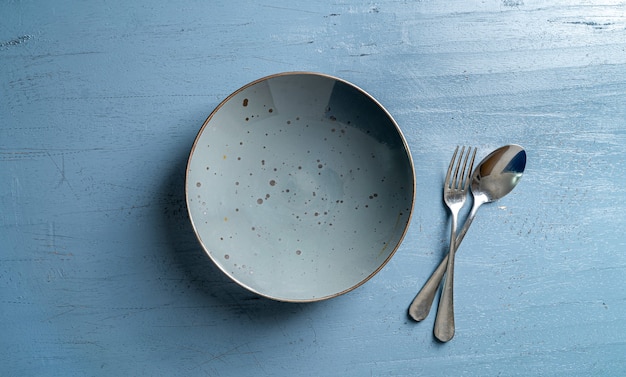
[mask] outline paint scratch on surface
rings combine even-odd
[[[564,23],[568,24],[577,25],[581,25],[590,26],[599,29],[613,25],[613,23],[609,22],[605,22],[601,23],[593,21],[569,21]]]
[[[2,42],[0,42],[0,48],[15,46],[19,45],[31,39],[33,37],[29,35],[23,35],[8,41]]]
[[[611,14],[606,14],[599,16],[573,17],[558,17],[547,20],[549,22],[559,22],[567,25],[584,26],[592,28],[596,30],[619,30],[624,28],[624,18],[620,16],[616,16]]]
[[[524,5],[524,2],[521,0],[502,0],[502,5],[506,7],[520,7]]]
[[[15,176],[14,176],[12,180],[11,192],[11,196],[16,204],[20,202],[20,195],[21,187],[19,179],[19,177]]]
[[[198,368],[203,366],[203,365],[211,363],[217,360],[223,362],[227,362],[223,359],[228,356],[236,356],[242,354],[251,353],[253,352],[241,352],[240,349],[241,348],[248,345],[250,343],[244,343],[235,346],[225,351],[215,354],[210,355],[210,358],[201,363],[197,366]]]
[[[68,305],[66,306],[58,306],[58,308],[62,308],[64,309],[59,312],[54,314],[46,318],[47,322],[57,318],[64,316],[73,312],[78,308],[74,305]]]
[[[63,155],[61,155],[61,163],[60,167],[59,165],[54,159],[50,153],[46,152],[50,160],[52,161],[60,175],[60,179],[57,185],[57,188],[61,186],[64,182],[69,187],[72,192],[74,192],[73,188],[69,181],[67,180],[65,168],[65,160]]]
[[[271,5],[263,5],[263,7],[278,10],[282,10],[298,12],[312,14],[320,14],[320,12],[308,10],[296,7],[287,7]]]
[[[48,244],[47,246],[52,249],[56,249],[56,238],[55,223],[56,222],[52,221],[48,223],[48,230],[47,234],[48,238]]]
[[[13,200],[14,207],[13,205],[14,224],[20,224],[20,216],[21,200],[20,196],[21,190],[21,185],[18,177],[16,176],[12,178],[11,193],[11,197]]]

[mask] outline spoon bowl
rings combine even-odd
[[[474,195],[479,194],[485,196],[488,202],[497,200],[508,194],[518,183],[524,171],[526,162],[526,154],[523,148],[518,145],[507,145],[496,150],[486,156],[473,172],[471,189]]]
[[[523,174],[526,163],[526,152],[521,146],[513,144],[501,147],[492,152],[483,159],[477,166],[472,175],[471,188],[472,194],[474,199],[472,209],[456,241],[457,248],[463,238],[475,216],[478,209],[481,205],[495,201],[500,199],[512,191],[519,182]]]

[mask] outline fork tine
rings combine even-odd
[[[465,149],[465,146],[463,146],[460,152],[458,161],[457,162],[454,174],[454,178],[451,185],[451,188],[456,189],[458,189],[460,185],[460,179],[461,181],[463,176],[459,177],[459,171],[463,157]]]
[[[465,174],[469,157],[471,151],[471,147],[469,147],[464,157],[463,166],[460,176],[459,181],[457,188],[462,189],[466,180],[465,179]],[[460,157],[463,158],[463,156]]]
[[[477,148],[474,148],[471,159],[468,166],[467,161],[469,156],[472,148],[470,147],[467,154],[465,161],[465,165],[463,169],[463,174],[461,175],[465,175],[465,170],[467,167],[467,174],[465,177],[465,181],[463,186],[463,190],[467,190],[468,189],[471,178],[473,166],[477,150]]]
[[[444,184],[444,188],[449,188],[451,183],[451,174],[456,158],[459,147],[457,146],[451,159],[445,179]]]

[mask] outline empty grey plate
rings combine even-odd
[[[186,172],[186,193],[188,210],[194,230],[203,248],[214,263],[233,280],[250,291],[275,300],[298,302],[315,301],[337,296],[358,287],[377,273],[389,260],[399,246],[409,225],[415,194],[415,179],[412,159],[405,140],[396,122],[380,103],[361,89],[341,79],[318,73],[290,72],[265,77],[242,87],[219,104],[204,123],[193,145]]]

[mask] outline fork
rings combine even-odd
[[[455,330],[453,298],[454,268],[456,249],[456,239],[458,215],[466,200],[469,187],[470,178],[476,152],[476,148],[467,148],[467,154],[465,146],[462,147],[460,153],[458,153],[459,147],[457,146],[450,163],[446,176],[444,186],[444,201],[451,213],[451,230],[447,269],[445,280],[434,327],[434,334],[437,339],[443,342],[447,342],[453,338]],[[469,158],[471,153],[471,161]]]

